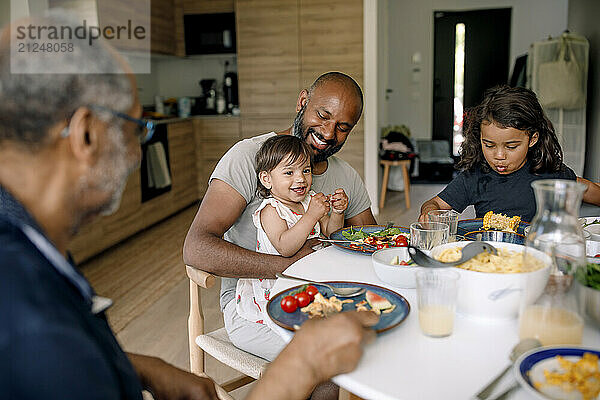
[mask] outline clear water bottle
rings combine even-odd
[[[539,180],[532,183],[537,203],[537,213],[533,219],[526,239],[524,255],[524,263],[530,262],[532,256],[542,257],[549,266],[549,277],[541,294],[537,292],[536,287],[542,288],[534,282],[527,283],[520,310],[519,337],[524,338],[536,338],[546,345],[581,344],[584,321],[579,309],[574,278],[576,271],[586,266],[585,249],[585,242],[581,225],[577,219],[585,185],[570,180]]]
[[[219,92],[218,96],[217,94],[216,105],[216,110],[217,114],[223,114],[226,110],[226,103],[225,98],[222,92]]]

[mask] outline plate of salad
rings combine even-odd
[[[390,247],[398,247],[407,246],[409,242],[410,232],[409,228],[405,227],[397,226],[388,227],[383,225],[363,225],[359,226],[354,226],[343,228],[332,233],[329,237],[334,240],[339,240],[342,242],[334,242],[333,244],[343,249],[364,254],[370,254],[379,249]]]

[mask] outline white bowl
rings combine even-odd
[[[577,293],[579,304],[584,314],[586,314],[599,329],[600,327],[600,290],[582,285],[576,278],[575,283],[577,289]],[[591,264],[600,264],[600,257],[588,257],[587,262]]]
[[[583,229],[587,230],[586,231],[590,233],[590,238],[591,240],[600,241],[600,224],[592,224],[594,225],[589,225]]]
[[[406,247],[393,247],[375,251],[372,255],[372,261],[375,273],[381,281],[396,287],[403,288],[416,288],[416,279],[415,275],[417,270],[421,268],[415,265],[410,266],[396,265],[391,264],[392,260],[398,255],[400,261],[410,262],[411,258]]]
[[[586,241],[586,256],[589,257],[594,257],[598,254],[600,254],[600,240],[595,240],[589,239],[587,240]]]
[[[535,249],[528,249],[532,255],[544,262],[545,267],[535,271],[522,273],[491,273],[467,270],[455,267],[460,274],[457,304],[457,311],[463,314],[480,318],[495,319],[510,319],[517,318],[520,306],[532,304],[542,293],[549,277],[551,260],[545,253]],[[432,257],[436,258],[445,249],[457,247],[461,248],[470,242],[454,242],[435,247],[432,251]],[[488,242],[497,248],[520,252],[525,251],[525,246],[515,244],[499,242]]]

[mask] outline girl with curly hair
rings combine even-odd
[[[587,185],[583,200],[600,206],[600,186],[582,178],[578,178],[572,170],[563,163],[563,153],[553,126],[545,114],[534,92],[525,88],[502,85],[486,90],[482,103],[467,111],[464,133],[465,139],[462,145],[461,158],[457,166],[462,171],[447,186],[442,192],[422,205],[419,220],[426,220],[427,212],[437,209],[452,209],[462,212],[468,205],[474,205],[477,218],[482,217],[488,211],[505,214],[509,216],[520,216],[523,221],[531,221],[536,212],[536,204],[531,182],[540,179],[560,179],[577,180]]]

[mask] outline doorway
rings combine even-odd
[[[477,105],[481,101],[485,90],[496,85],[508,83],[509,60],[511,8],[505,8],[455,12],[434,11],[434,63],[432,139],[448,141],[451,154],[457,157],[462,138],[463,109]]]

